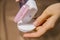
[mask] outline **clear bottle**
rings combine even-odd
[[[14,21],[17,23],[17,22],[21,20],[23,23],[27,23],[27,22],[31,21],[31,20],[37,12],[38,11],[37,6],[34,0],[28,0],[25,5],[23,5],[15,17]]]
[[[37,7],[36,2],[33,0],[29,0],[24,4],[26,5],[23,5],[17,14],[14,20],[17,24],[18,29],[21,31],[26,32],[31,31],[36,28],[35,27],[31,22],[33,17],[34,17],[38,10]],[[25,27],[24,28],[24,26],[25,26]],[[28,28],[28,26],[29,26],[29,27]],[[31,26],[31,27],[30,28],[30,26]]]

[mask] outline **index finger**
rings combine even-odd
[[[39,37],[45,33],[47,31],[41,26],[40,26],[39,30],[38,30],[35,32],[31,33],[27,33],[22,36],[26,37]]]

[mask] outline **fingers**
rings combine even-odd
[[[21,0],[16,0],[16,2],[19,2]]]
[[[34,33],[27,33],[22,36],[25,37],[37,37],[36,33],[37,35],[37,32],[32,32]]]
[[[59,16],[60,12],[60,3],[55,3],[57,4],[54,4],[45,9],[45,10],[41,16],[39,16],[33,24],[37,26],[41,25],[46,19],[47,18],[50,16],[57,15]]]
[[[22,36],[26,37],[39,37],[45,33],[46,31],[43,27],[39,27],[39,30],[36,32],[31,33],[27,33]]]
[[[16,0],[16,2],[20,2],[19,1],[24,3],[24,0]]]
[[[37,32],[31,33],[27,33],[22,36],[27,37],[38,37],[42,35],[46,32],[46,28],[45,30],[44,28],[40,26]],[[44,13],[40,16],[39,16],[33,24],[36,26],[38,26],[42,24],[47,18],[49,18],[50,15],[45,13]]]
[[[42,36],[45,32],[48,32],[46,31],[54,27],[54,25],[57,19],[57,16],[53,15],[55,16],[52,16],[49,18],[47,20],[42,26],[37,27],[36,31],[37,29],[37,31],[33,33],[27,33],[22,36],[26,37],[38,37]]]
[[[46,19],[50,17],[50,14],[48,14],[44,12],[42,15],[37,18],[33,24],[36,26],[38,26],[42,24]]]
[[[55,16],[50,16],[52,17],[48,18],[46,22],[42,25],[44,29],[45,28],[47,30],[53,28],[55,24],[56,20],[57,22],[58,16],[57,15],[53,15]]]

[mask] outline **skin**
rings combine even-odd
[[[45,11],[37,18],[33,24],[36,26],[36,32],[30,33],[26,33],[22,36],[25,37],[40,37],[41,36],[49,30],[49,29],[54,28],[54,26],[57,20],[60,16],[60,3],[55,3],[57,4],[50,5],[49,8],[48,6],[46,10],[45,8]],[[17,3],[19,0],[16,0]],[[44,23],[43,24],[43,22],[44,22]],[[41,24],[42,24],[42,25],[41,26]],[[39,27],[39,25],[40,25],[40,26]]]

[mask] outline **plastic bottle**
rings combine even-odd
[[[20,0],[19,3],[20,8],[29,0]]]
[[[36,28],[35,27],[32,23],[29,22],[33,20],[32,19],[37,12],[38,11],[36,3],[34,0],[29,0],[24,4],[26,5],[23,5],[15,17],[14,21],[17,23],[17,26],[19,30],[25,32],[31,31]],[[31,26],[31,27],[30,28],[30,26]]]

